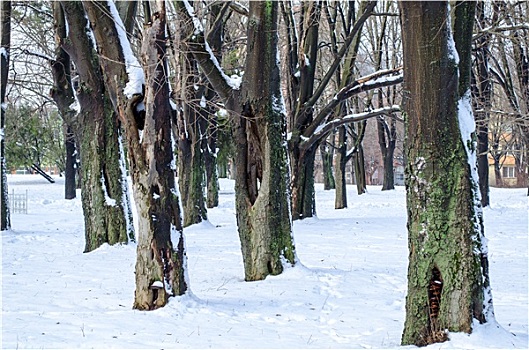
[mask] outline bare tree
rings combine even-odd
[[[0,198],[1,206],[0,230],[6,230],[10,228],[10,218],[8,198],[8,192],[6,171],[5,148],[4,134],[6,101],[6,91],[8,76],[11,35],[11,1],[2,1],[0,4],[0,25],[2,30],[1,34],[0,43],[1,83],[1,91],[0,96],[1,100],[0,113],[1,113],[0,120],[0,160],[1,182],[1,200]]]

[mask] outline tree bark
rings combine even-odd
[[[476,48],[475,55],[476,61],[475,68],[475,72],[472,76],[473,98],[477,131],[478,163],[479,186],[481,194],[481,202],[483,207],[490,205],[489,188],[489,166],[488,162],[489,140],[489,133],[488,126],[492,104],[492,90],[491,77],[489,69],[489,47],[490,35],[487,34],[480,37],[475,44]],[[477,2],[476,7],[476,16],[482,27],[486,27],[484,2]]]
[[[78,129],[76,112],[70,106],[75,103],[75,98],[71,80],[71,63],[70,56],[62,47],[67,37],[65,17],[61,4],[58,2],[53,2],[53,12],[55,32],[55,38],[57,43],[55,60],[51,63],[54,82],[54,86],[51,91],[50,94],[56,104],[64,124],[65,146],[66,152],[65,175],[65,199],[72,199],[76,198],[76,142],[77,136],[74,132]]]
[[[403,345],[413,344],[421,346],[447,340],[445,330],[471,333],[473,318],[485,322],[492,314],[492,300],[490,295],[486,249],[483,240],[483,223],[480,203],[478,199],[478,184],[475,180],[475,164],[470,160],[475,154],[475,147],[466,132],[465,111],[471,116],[469,84],[470,80],[470,38],[472,34],[473,2],[460,2],[456,3],[455,36],[457,42],[453,45],[447,2],[399,2],[403,34],[405,85],[407,122],[406,129],[407,140],[405,150],[408,161],[406,168],[406,178],[409,246],[408,293],[406,301],[406,318],[402,341]]]
[[[324,186],[324,190],[328,190],[335,189],[335,182],[333,169],[334,147],[334,133],[332,133],[329,139],[331,140],[331,144],[329,145],[324,141],[320,146],[320,152],[322,159],[323,176]]]
[[[1,92],[0,96],[1,100],[0,111],[0,168],[1,176],[0,203],[1,207],[0,230],[8,230],[10,227],[10,218],[8,198],[7,174],[5,154],[4,129],[5,127],[6,91],[9,68],[9,61],[11,34],[11,1],[2,1],[0,4],[0,23],[2,31],[0,41],[1,85]]]
[[[336,176],[335,209],[342,209],[347,207],[346,177],[347,151],[347,139],[346,126],[341,126],[338,130],[338,143],[336,152],[335,167]]]
[[[290,222],[288,194],[288,173],[286,147],[286,125],[285,116],[282,112],[279,69],[277,59],[278,42],[277,23],[278,4],[274,1],[250,2],[248,34],[248,50],[243,83],[241,87],[241,96],[242,116],[238,118],[235,133],[237,152],[235,157],[236,167],[236,198],[237,218],[245,271],[245,280],[251,281],[264,279],[268,275],[277,275],[283,271],[283,259],[290,264],[295,264],[295,255]]]
[[[112,2],[99,2],[85,1],[84,6],[91,23],[100,54],[107,59],[100,61],[105,77],[105,84],[124,128],[128,146],[129,167],[133,183],[133,189],[138,215],[136,282],[134,309],[151,310],[164,306],[170,296],[181,295],[186,292],[184,238],[182,228],[181,213],[172,164],[173,158],[171,136],[171,108],[169,102],[169,86],[167,80],[165,2],[156,1],[157,10],[145,27],[143,35],[142,54],[145,71],[145,110],[144,121],[136,108],[142,97],[141,92],[128,90],[130,95],[124,95],[127,84],[136,79],[133,74],[139,63],[133,57],[129,41],[117,32],[123,25]],[[177,240],[176,247],[173,247],[172,238]],[[143,136],[140,140],[140,130],[143,129]]]
[[[184,227],[202,222],[207,219],[204,194],[204,185],[205,173],[203,151],[203,144],[206,133],[205,125],[200,112],[202,108],[199,103],[204,98],[204,88],[194,89],[199,83],[199,77],[198,68],[191,52],[182,53],[181,68],[183,85],[181,89],[183,95],[181,99],[183,104],[182,109],[178,114],[178,163],[179,185],[183,208],[183,223]]]
[[[267,276],[280,274],[283,270],[283,263],[293,265],[296,260],[292,236],[289,207],[288,172],[286,146],[286,126],[280,90],[280,79],[277,58],[278,43],[277,22],[277,1],[252,1],[250,5],[250,9],[247,36],[247,53],[244,77],[240,88],[229,84],[229,81],[213,57],[208,51],[202,28],[196,25],[194,31],[190,33],[187,43],[212,86],[223,100],[227,110],[233,112],[233,132],[236,145],[235,150],[235,179],[236,213],[246,280],[251,281],[263,279]],[[178,4],[181,15],[191,20],[193,15],[183,2]]]
[[[82,4],[78,2],[63,2],[62,4],[69,26],[68,43],[62,46],[74,61],[79,75],[79,87],[76,92],[80,107],[76,133],[79,137],[80,145],[81,171],[81,190],[83,210],[85,221],[85,252],[90,252],[105,243],[113,244],[120,243],[127,243],[133,236],[132,216],[126,191],[127,187],[125,178],[120,165],[120,152],[117,119],[113,108],[106,94],[101,70],[99,66],[99,60],[87,33],[88,22],[85,17]]]

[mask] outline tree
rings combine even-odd
[[[408,293],[406,301],[406,316],[402,345],[414,344],[421,346],[446,340],[445,330],[471,333],[473,319],[486,323],[493,317],[492,302],[489,285],[487,252],[483,234],[483,223],[476,169],[476,154],[470,96],[470,58],[474,2],[457,2],[455,7],[454,36],[451,29],[448,2],[399,2],[403,31],[404,75],[404,108],[406,115],[406,137],[405,150],[407,158],[406,175],[409,244]]]
[[[52,72],[54,80],[54,87],[51,89],[50,94],[56,104],[60,114],[64,121],[66,157],[65,166],[65,199],[72,199],[76,197],[76,174],[77,156],[76,143],[79,140],[74,131],[78,128],[77,121],[77,112],[70,107],[75,103],[75,97],[72,84],[71,60],[69,55],[62,47],[64,41],[67,37],[66,22],[61,4],[58,2],[53,2],[53,13],[55,33],[55,38],[57,43],[55,60],[51,61]]]
[[[10,228],[10,217],[8,201],[8,192],[6,170],[5,147],[4,134],[6,106],[6,90],[8,77],[11,34],[11,1],[2,1],[0,4],[0,25],[2,30],[0,40],[1,86],[0,100],[1,104],[0,109],[1,116],[0,117],[0,160],[1,182],[0,194],[1,194],[0,203],[1,207],[0,230],[6,230]]]
[[[132,218],[127,190],[127,180],[120,159],[121,148],[115,111],[108,97],[108,92],[105,88],[102,71],[99,66],[99,58],[95,50],[87,20],[81,2],[63,2],[62,6],[68,23],[68,40],[64,41],[62,47],[74,61],[79,82],[76,92],[80,110],[75,132],[78,136],[80,144],[81,174],[81,190],[85,227],[85,252],[90,252],[103,244],[127,243],[133,236]]]
[[[283,270],[283,264],[292,264],[296,261],[289,214],[288,175],[286,148],[286,128],[280,88],[280,78],[277,57],[277,45],[278,39],[277,24],[278,4],[274,1],[250,2],[247,36],[247,53],[243,81],[240,87],[226,76],[211,51],[208,43],[205,39],[203,29],[190,4],[185,1],[178,3],[180,14],[194,24],[194,30],[186,33],[188,46],[215,90],[223,101],[227,110],[231,113],[235,146],[236,213],[246,280],[251,281],[263,279],[267,276],[280,274]]]
[[[171,117],[173,112],[170,103],[166,52],[167,48],[166,16],[165,1],[159,0],[152,4],[154,8],[144,25],[141,53],[143,61],[141,66],[134,55],[122,21],[113,2],[100,2],[84,1],[83,5],[92,27],[100,56],[105,57],[100,63],[105,79],[105,85],[109,92],[110,99],[124,128],[128,146],[129,168],[133,184],[133,190],[138,216],[136,276],[136,284],[134,308],[144,310],[151,310],[164,306],[171,296],[183,295],[187,289],[185,266],[186,262],[181,214],[173,167],[173,151],[171,137]],[[145,107],[144,111],[139,106],[142,101]]]
[[[325,65],[325,70],[321,72],[316,71],[320,45],[319,36],[322,21],[320,21],[322,2],[318,1],[300,3],[301,12],[299,16],[299,28],[293,9],[294,5],[290,0],[282,3],[282,13],[286,27],[287,65],[286,78],[286,105],[289,116],[289,149],[291,169],[292,205],[293,220],[314,216],[315,212],[314,183],[314,158],[317,147],[332,129],[356,120],[348,113],[349,118],[345,118],[346,113],[335,115],[336,110],[342,102],[356,95],[374,89],[399,83],[402,77],[399,69],[379,71],[357,79],[352,79],[336,92],[329,92],[328,88],[336,75],[340,66],[350,51],[353,42],[359,35],[364,23],[373,12],[376,2],[368,1],[359,6],[359,14],[354,18],[354,10],[342,13],[343,17],[348,16],[345,24],[348,28],[340,47],[334,50],[330,64]],[[370,117],[389,113],[390,108],[371,113]]]

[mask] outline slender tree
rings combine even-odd
[[[0,200],[1,204],[0,230],[6,230],[10,228],[10,217],[8,201],[8,188],[7,184],[5,151],[4,132],[5,125],[6,91],[9,68],[9,61],[11,34],[11,1],[2,1],[0,4],[0,24],[2,31],[0,41],[1,85],[0,128],[0,160],[1,182]]]
[[[56,45],[56,55],[55,60],[51,61],[52,72],[54,81],[54,86],[51,90],[50,94],[56,104],[60,114],[64,122],[65,144],[66,151],[65,174],[65,199],[72,199],[76,197],[76,139],[78,139],[74,131],[78,128],[77,121],[77,112],[71,107],[75,102],[75,98],[71,78],[72,74],[70,57],[62,46],[67,37],[66,26],[66,22],[63,9],[59,1],[52,4],[53,11]]]
[[[470,60],[472,28],[475,4],[471,2],[456,2],[455,10],[454,33],[452,37],[448,2],[399,2],[403,30],[405,110],[406,114],[406,176],[409,246],[408,293],[406,301],[406,317],[402,344],[424,345],[447,340],[447,331],[471,333],[474,319],[484,323],[493,317],[492,302],[489,285],[487,252],[483,234],[483,221],[478,187],[472,111],[470,100]]]

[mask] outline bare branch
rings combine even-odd
[[[302,140],[301,147],[307,149],[312,146],[323,138],[327,136],[327,134],[335,128],[342,125],[361,121],[376,117],[383,115],[388,115],[393,117],[400,121],[404,121],[393,114],[401,111],[400,106],[394,104],[394,106],[375,109],[367,112],[346,115],[342,117],[332,120],[318,127],[318,129],[307,139]]]

